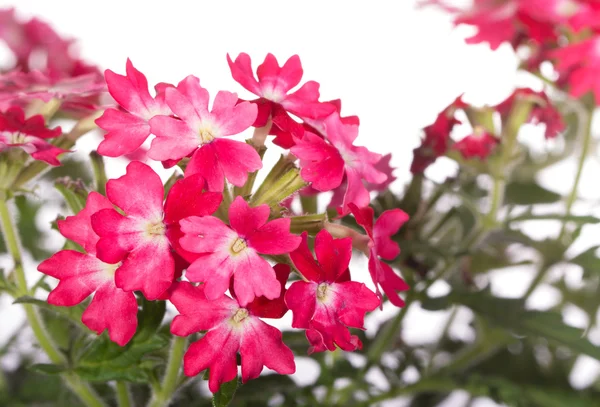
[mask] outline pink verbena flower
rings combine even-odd
[[[462,123],[454,117],[457,109],[462,109],[468,105],[462,101],[462,96],[459,96],[437,116],[435,122],[423,129],[424,135],[420,146],[413,150],[413,159],[410,170],[414,174],[420,174],[440,157],[444,155],[448,150],[450,141],[450,134],[455,125]]]
[[[127,167],[126,174],[118,179],[108,180],[106,187],[107,198],[122,211],[124,215],[111,208],[101,210],[92,216],[92,225],[94,230],[100,237],[97,246],[97,257],[103,261],[110,263],[122,262],[115,274],[116,286],[127,291],[140,290],[148,300],[155,300],[168,289],[174,278],[174,261],[166,231],[166,225],[163,219],[163,202],[164,188],[158,175],[148,165],[138,162],[132,162]]]
[[[105,197],[96,192],[91,192],[88,196],[85,208],[76,215],[58,221],[58,228],[62,235],[82,246],[85,252],[70,250],[61,250],[38,266],[39,271],[60,280],[58,286],[51,291],[48,297],[48,303],[57,306],[73,306],[81,302],[94,292],[92,300],[82,316],[82,321],[88,328],[100,334],[107,329],[111,340],[122,346],[129,342],[136,330],[138,305],[134,294],[120,289],[115,285],[114,274],[119,264],[102,262],[96,255],[96,247],[99,237],[92,228],[91,218],[94,213],[103,210],[112,210],[112,205]]]
[[[237,375],[237,353],[241,355],[242,382],[246,382],[258,377],[265,366],[281,374],[291,374],[295,372],[294,354],[283,342],[281,331],[265,323],[259,318],[280,318],[287,309],[281,310],[282,300],[277,302],[277,312],[273,312],[274,308],[269,307],[269,301],[258,304],[259,298],[244,306],[228,296],[222,295],[213,300],[208,300],[205,295],[206,285],[195,286],[186,282],[177,282],[171,292],[170,299],[180,314],[175,317],[171,325],[171,331],[174,335],[185,336],[201,331],[208,331],[200,340],[191,344],[184,356],[184,373],[188,376],[194,376],[209,367],[209,390],[214,393],[218,391],[222,383],[233,380]],[[277,265],[276,267],[284,282],[289,274],[289,266]],[[280,289],[279,298],[283,297],[285,290],[283,284]]]
[[[60,126],[53,129],[46,128],[43,116],[37,115],[26,119],[23,109],[19,107],[11,107],[4,113],[0,112],[0,152],[15,148],[20,148],[33,158],[56,166],[61,165],[57,156],[68,151],[55,146],[51,144],[46,140],[57,137],[62,133]]]
[[[355,205],[349,205],[358,224],[362,226],[366,232],[368,237],[369,263],[369,271],[376,286],[377,295],[381,298],[381,294],[379,290],[379,285],[381,287],[393,305],[400,307],[404,306],[404,302],[398,295],[397,291],[405,291],[410,288],[407,284],[401,277],[397,275],[389,265],[380,259],[392,260],[400,254],[400,247],[391,238],[410,217],[400,209],[385,210],[373,225],[373,221],[374,213],[372,207],[359,208]]]
[[[340,186],[345,174],[347,185],[342,206],[339,211],[342,214],[349,213],[348,204],[353,203],[361,207],[368,205],[370,201],[370,195],[362,180],[375,184],[386,182],[387,175],[376,169],[375,165],[380,161],[382,155],[371,152],[367,148],[353,145],[354,141],[358,135],[358,126],[343,123],[338,114],[331,114],[324,122],[326,130],[326,140],[307,131],[302,138],[296,140],[296,144],[290,151],[300,159],[301,175],[304,180],[312,183],[313,188],[322,191],[328,191]]]
[[[348,268],[352,253],[352,238],[334,239],[328,231],[322,230],[316,236],[315,244],[316,262],[309,248],[306,231],[302,235],[302,243],[290,256],[295,266],[307,281],[297,281],[292,284],[285,295],[286,304],[293,313],[292,327],[306,329],[306,335],[311,345],[308,354],[328,350],[333,351],[338,347],[347,351],[351,351],[362,348],[362,344],[358,337],[350,334],[348,328],[364,329],[364,317],[366,312],[374,310],[380,303],[378,297],[362,283],[350,281]]]
[[[254,101],[259,107],[259,113],[254,124],[255,128],[265,126],[269,117],[274,115],[272,110],[280,106],[286,111],[303,119],[308,118],[316,119],[326,117],[335,111],[335,106],[328,103],[319,102],[319,84],[314,81],[308,81],[293,93],[288,93],[298,85],[302,79],[303,71],[299,56],[295,55],[289,58],[281,68],[275,56],[269,53],[262,64],[258,66],[255,77],[252,69],[250,55],[241,52],[233,62],[228,54],[227,58],[233,78],[245,88],[261,98]]]
[[[506,120],[512,109],[516,101],[520,99],[529,99],[534,103],[526,123],[536,124],[543,124],[546,126],[545,137],[547,139],[553,138],[565,130],[566,125],[559,110],[553,104],[545,92],[541,91],[535,91],[529,88],[517,88],[506,100],[495,106],[495,110],[499,112],[503,120]]]
[[[301,241],[300,237],[289,233],[291,219],[282,218],[267,222],[270,212],[269,206],[265,204],[253,208],[239,195],[229,207],[230,227],[216,217],[208,216],[203,217],[193,216],[181,220],[181,229],[184,234],[180,241],[182,248],[190,252],[204,254],[189,266],[186,272],[187,279],[194,282],[204,282],[206,296],[210,301],[220,298],[227,289],[233,276],[234,287],[241,305],[246,305],[256,297],[263,296],[269,299],[277,298],[281,287],[270,264],[258,254],[277,255],[286,254],[295,249]]]
[[[117,74],[110,70],[105,70],[105,77],[109,92],[123,110],[110,108],[106,110],[100,118],[95,121],[99,127],[107,131],[102,142],[98,146],[98,153],[110,157],[117,157],[132,152],[141,146],[151,133],[150,126],[148,122],[151,118],[157,115],[170,115],[171,111],[164,101],[164,92],[165,86],[157,85],[156,90],[157,94],[154,98],[149,94],[147,78],[133,66],[132,62],[128,59],[126,65],[126,76]]]
[[[156,160],[177,160],[193,154],[186,168],[186,176],[198,173],[205,178],[210,191],[222,192],[225,178],[234,185],[241,186],[246,182],[248,173],[262,168],[262,161],[254,148],[246,143],[225,138],[240,133],[250,127],[256,117],[256,106],[250,103],[244,102],[237,104],[238,99],[236,94],[224,91],[217,92],[210,113],[208,109],[209,99],[208,91],[200,86],[199,79],[191,75],[179,83],[176,88],[168,88],[165,92],[166,103],[179,118],[165,116],[156,116],[150,120],[151,129],[156,136],[148,153],[149,157]]]
[[[462,156],[467,159],[476,158],[482,160],[488,157],[499,143],[499,139],[482,128],[477,126],[473,129],[473,133],[465,137],[453,145],[453,149],[459,151]]]

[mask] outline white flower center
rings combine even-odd
[[[237,325],[243,322],[249,315],[248,311],[244,308],[239,308],[232,317],[231,319],[233,323]]]
[[[580,5],[576,2],[572,0],[565,0],[557,2],[555,10],[559,16],[566,17],[571,17],[579,11]]]

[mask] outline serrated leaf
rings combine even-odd
[[[523,182],[513,181],[507,185],[505,193],[505,204],[528,205],[551,203],[559,202],[562,198],[562,195],[546,189],[533,182]]]
[[[146,358],[147,354],[165,348],[169,341],[165,335],[155,335],[143,341],[136,337],[123,348],[109,340],[105,334],[94,340],[90,346],[82,355],[76,364],[74,371],[87,381],[99,381],[120,380],[143,383],[149,381],[151,370],[163,361],[153,358]]]
[[[212,403],[213,407],[226,407],[230,404],[233,399],[239,384],[237,376],[234,380],[221,384],[219,390],[213,396]]]

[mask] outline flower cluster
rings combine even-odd
[[[594,95],[597,104],[600,100],[600,2],[593,0],[476,0],[470,8],[462,9],[448,6],[446,0],[425,0],[423,4],[435,4],[455,15],[454,23],[472,26],[477,29],[477,34],[467,40],[469,44],[487,42],[494,51],[503,43],[508,43],[516,50],[524,46],[529,56],[524,64],[525,68],[537,74],[543,62],[551,62],[559,76],[557,84],[567,89],[572,96],[579,97],[589,92]]]
[[[362,348],[362,343],[348,328],[364,329],[365,314],[383,305],[384,292],[392,305],[405,305],[398,293],[409,288],[389,263],[401,253],[398,244],[391,239],[409,218],[400,208],[384,212],[375,223],[370,192],[385,189],[393,180],[389,156],[384,157],[354,143],[358,133],[358,117],[342,117],[340,101],[319,102],[319,84],[309,80],[296,90],[303,73],[298,55],[290,58],[282,67],[270,53],[254,74],[248,54],[241,54],[234,60],[227,56],[233,78],[258,98],[246,101],[229,91],[219,91],[211,102],[208,92],[192,74],[175,85],[159,83],[151,95],[146,77],[127,60],[125,76],[107,69],[105,76],[108,91],[117,104],[106,109],[95,123],[106,132],[97,152],[108,157],[129,156],[143,150],[147,160],[159,161],[166,168],[177,167],[174,183],[163,184],[158,174],[146,163],[134,160],[128,164],[125,175],[106,182],[106,196],[91,191],[83,210],[58,222],[59,231],[67,238],[81,246],[81,250],[62,250],[40,264],[38,270],[59,280],[58,286],[49,294],[48,303],[59,306],[73,306],[93,296],[83,315],[83,323],[98,334],[106,330],[111,340],[123,346],[133,339],[137,326],[138,296],[150,301],[170,301],[180,313],[172,320],[171,333],[180,336],[206,331],[199,341],[192,343],[184,357],[184,371],[189,377],[209,368],[209,388],[214,392],[237,375],[237,354],[241,356],[242,380],[256,378],[265,366],[285,375],[295,372],[294,354],[283,342],[281,332],[262,319],[278,319],[292,311],[292,327],[305,330],[311,353],[337,349],[351,351]],[[315,203],[319,193],[333,190],[331,222],[327,214],[295,213],[289,203],[299,194]],[[256,191],[253,186],[269,134],[274,144],[287,151]],[[349,267],[353,247],[365,253],[376,292],[352,279]],[[344,216],[354,216],[366,235],[339,222]],[[244,142],[235,137],[253,126],[254,136]],[[321,219],[315,228],[311,219]]]

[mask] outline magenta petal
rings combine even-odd
[[[262,161],[256,150],[247,143],[221,138],[215,140],[211,143],[218,158],[218,162],[225,176],[230,183],[236,186],[243,186],[246,182],[249,172],[253,172],[262,168]]]
[[[380,305],[380,301],[376,294],[367,288],[365,284],[351,281],[338,284],[336,291],[341,300],[345,305],[339,310],[338,315],[339,320],[346,326],[354,328],[364,329],[364,319],[366,312],[372,311]]]
[[[205,297],[203,285],[195,286],[187,282],[176,282],[173,289],[171,290],[169,299],[181,314],[175,317],[171,325],[171,332],[176,335],[181,336],[187,336],[193,333],[214,328],[226,319],[229,318],[238,306],[237,302],[228,297],[223,295],[215,300],[210,301]]]
[[[326,281],[333,282],[348,268],[352,254],[352,238],[334,239],[328,231],[324,229],[317,233],[315,241],[315,253],[320,266],[324,273]]]
[[[267,223],[248,238],[248,245],[260,253],[267,254],[286,254],[296,249],[301,242],[301,238],[289,232],[290,229],[291,219],[287,218],[280,218]]]
[[[184,237],[180,239],[180,244],[185,250],[196,253],[210,253],[221,249],[221,248],[233,243],[238,236],[236,232],[231,229],[218,218],[211,216],[206,216],[202,217],[196,216],[191,216],[181,220],[180,224]]]
[[[210,331],[200,340],[191,344],[184,356],[184,373],[188,376],[194,376],[209,367],[209,388],[211,392],[216,393],[219,389],[222,383],[230,381],[236,378],[237,374],[237,367],[236,356],[240,346],[240,336],[230,327],[224,324],[222,326]]]
[[[400,209],[385,210],[377,220],[374,227],[374,240],[377,253],[379,256],[387,260],[392,260],[399,255],[400,251],[399,245],[390,238],[397,233],[401,226],[408,221],[409,217],[405,212]]]
[[[189,124],[191,128],[196,129],[200,125],[202,118],[208,115],[208,111],[209,95],[208,91],[201,86],[199,78],[189,75],[178,84],[176,89],[172,88],[166,89],[165,94],[166,101],[171,109],[176,115]]]
[[[347,187],[344,197],[343,205],[342,209],[344,213],[349,213],[348,205],[352,203],[361,208],[369,205],[370,201],[370,195],[357,171],[351,168],[346,167]]]
[[[261,95],[260,87],[254,75],[251,65],[251,60],[248,54],[244,53],[240,53],[236,59],[233,62],[228,54],[227,58],[233,79],[242,85],[246,89],[256,95]]]
[[[139,148],[148,137],[151,131],[148,122],[144,119],[131,114],[113,109],[107,109],[100,118],[95,121],[98,126],[107,131],[102,142],[98,146],[97,150],[99,154],[110,157],[118,157],[132,152]]]
[[[136,332],[137,324],[137,317],[138,305],[134,294],[130,292],[126,292],[116,287],[113,281],[109,281],[98,288],[89,306],[84,312],[82,316],[82,322],[89,328],[99,334],[108,329],[110,339],[119,345],[123,346],[128,343]]]
[[[270,215],[270,210],[269,206],[265,204],[255,207],[251,207],[241,196],[237,196],[232,203],[228,211],[231,226],[238,234],[241,238],[247,238],[266,223]]]
[[[398,307],[402,307],[406,304],[403,299],[399,297],[398,292],[405,291],[410,288],[406,282],[394,272],[392,268],[386,263],[377,259],[376,261],[381,269],[378,281],[391,303]],[[369,259],[369,268],[371,268],[371,259]]]
[[[267,318],[278,319],[283,317],[287,313],[288,309],[285,303],[284,297],[286,292],[285,286],[289,277],[291,270],[287,264],[276,264],[273,268],[275,271],[277,279],[281,285],[280,295],[277,298],[270,300],[265,297],[257,297],[250,303],[246,307],[252,315],[262,318]],[[233,297],[236,299],[235,290],[230,284],[230,291]]]
[[[152,142],[148,155],[151,158],[158,161],[173,160],[179,160],[185,157],[198,148],[200,141],[195,131],[190,128],[186,122],[172,117],[164,116],[154,116],[149,122],[152,133],[157,136]]]
[[[170,252],[169,243],[166,237],[155,238],[139,246],[129,254],[115,273],[116,286],[126,291],[133,291],[140,290],[148,300],[154,300],[161,296],[173,283],[175,262]]]
[[[186,278],[193,282],[204,282],[204,292],[207,298],[212,301],[217,299],[224,295],[229,286],[231,277],[235,271],[235,266],[232,261],[228,252],[217,251],[198,257],[187,269],[186,274]]]
[[[291,374],[295,372],[294,356],[291,350],[282,342],[282,335],[280,331],[274,327],[267,324],[257,318],[253,318],[253,320],[245,324],[240,350],[242,366],[242,381],[245,382],[258,377],[263,368],[263,365],[281,374]]]
[[[211,114],[217,121],[220,132],[220,136],[229,136],[238,134],[249,128],[256,120],[258,112],[257,106],[253,103],[245,102],[238,103],[238,96],[234,93],[223,91],[219,91],[214,100]]]
[[[290,257],[295,266],[299,271],[307,280],[317,282],[324,281],[325,275],[315,260],[308,246],[308,236],[307,232],[303,232],[301,236],[302,241],[301,242],[297,249],[289,254]]]
[[[213,192],[222,192],[224,188],[224,182],[225,176],[215,149],[215,142],[201,146],[195,151],[190,160],[186,168],[185,173],[185,177],[196,174],[200,174],[206,181],[207,185],[207,190]]]
[[[338,150],[320,137],[307,131],[301,139],[296,139],[296,145],[291,148],[291,152],[300,159],[301,167],[301,175],[304,180],[312,183],[313,188],[322,191],[328,191],[338,187],[341,183],[343,178],[345,163]]]
[[[136,215],[144,219],[151,221],[158,221],[162,220],[164,190],[161,179],[148,165],[134,161],[127,166],[126,174],[119,178],[109,180],[106,186],[107,196],[111,202],[119,207],[128,215]]]
[[[88,195],[84,209],[74,216],[69,216],[63,220],[58,220],[58,228],[62,235],[67,238],[82,246],[86,252],[94,254],[96,250],[96,244],[99,238],[92,228],[91,220],[91,216],[95,213],[103,209],[112,209],[110,202],[102,195],[97,192],[93,191]]]
[[[139,237],[141,231],[137,222],[122,215],[113,209],[103,209],[92,215],[91,220],[94,231],[100,238],[96,245],[96,254],[98,258],[107,263],[113,264],[123,260],[129,251],[134,249],[137,244]]]
[[[279,296],[281,289],[281,283],[277,280],[275,272],[270,264],[251,249],[247,248],[240,256],[246,256],[241,260],[236,259],[236,265],[234,277],[234,287],[238,301],[241,306],[245,306],[257,297],[263,296],[269,299],[274,299]]]
[[[60,280],[59,285],[48,295],[48,303],[60,306],[72,306],[80,303],[93,292],[111,276],[106,273],[107,265],[94,256],[70,250],[63,250],[56,253],[51,257],[41,263],[38,267],[39,271]]]
[[[312,318],[315,312],[317,288],[317,284],[313,282],[296,281],[290,286],[285,295],[285,300],[286,304],[293,314],[292,327],[297,328],[308,329]]]

